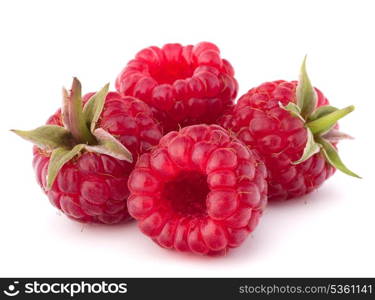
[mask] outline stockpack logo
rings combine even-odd
[[[13,283],[9,285],[7,289],[3,291],[4,294],[11,297],[16,296],[20,293],[20,292],[17,287],[19,283],[19,281],[14,281]]]
[[[42,282],[38,281],[26,282],[21,285],[19,281],[15,281],[6,288],[3,292],[6,296],[11,297],[18,296],[22,291],[23,295],[67,295],[73,298],[78,295],[93,294],[123,294],[127,293],[127,284],[122,282],[121,283],[113,282],[109,283],[105,281],[97,282],[84,282],[86,281],[64,283],[62,282]]]

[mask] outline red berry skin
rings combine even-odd
[[[219,122],[223,127],[235,132],[238,138],[252,149],[256,149],[263,158],[268,170],[269,200],[284,200],[301,196],[310,192],[318,187],[335,172],[335,168],[326,161],[322,154],[318,153],[302,163],[295,165],[291,163],[301,158],[307,139],[307,132],[302,121],[280,107],[279,102],[286,106],[289,102],[295,102],[296,81],[289,82],[280,80],[278,81],[264,83],[257,87],[252,89],[240,98],[233,111],[223,116]],[[330,104],[322,92],[315,88],[317,95],[317,107]]]
[[[80,222],[86,222],[110,224],[118,223],[130,219],[126,203],[129,193],[127,186],[127,181],[134,164],[116,159],[110,156],[89,152],[85,152],[74,158],[62,167],[51,189],[47,190],[46,177],[50,158],[50,154],[34,146],[33,166],[36,173],[37,181],[47,195],[51,203],[69,217]],[[132,152],[134,160],[152,146],[156,145],[161,137],[161,132],[157,124],[153,119],[151,110],[145,103],[132,97],[121,97],[117,92],[109,92],[106,98],[104,108],[97,126],[103,128],[116,137]],[[62,126],[60,110],[48,119],[47,124]],[[88,100],[93,93],[84,96],[84,101]]]
[[[233,69],[229,62],[220,56],[220,51],[216,45],[206,42],[202,42],[196,45],[181,46],[180,44],[167,44],[160,48],[154,46],[144,49],[137,53],[134,59],[130,61],[116,79],[116,89],[120,94],[136,97],[151,105],[155,116],[162,125],[165,133],[189,125],[204,123],[209,124],[213,123],[227,110],[231,107],[237,94],[238,86]]]
[[[140,230],[151,238],[159,245],[165,248],[207,255],[225,254],[229,248],[238,247],[256,226],[267,202],[266,168],[258,155],[250,150],[236,138],[232,136],[220,126],[214,125],[194,125],[183,128],[179,132],[173,131],[164,136],[152,151],[141,156],[129,178],[128,185],[131,194],[128,199],[128,206],[129,212],[138,222]]]

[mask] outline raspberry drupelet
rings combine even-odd
[[[258,156],[220,126],[214,125],[193,125],[182,129],[178,132],[172,131],[161,139],[159,145],[150,152],[141,156],[129,178],[128,186],[131,193],[128,200],[129,213],[136,219],[142,232],[150,237],[158,244],[163,247],[177,250],[210,255],[225,254],[229,248],[238,247],[255,228],[267,202],[266,168]]]
[[[91,130],[86,130],[86,138],[77,136],[83,129],[77,129],[80,125],[73,123],[74,108],[70,107],[75,95],[80,95],[80,83],[75,78],[71,93],[66,95],[65,112],[57,111],[47,122],[47,126],[43,126],[31,132],[15,131],[20,136],[35,143],[34,150],[33,166],[36,173],[37,181],[47,195],[51,203],[69,217],[80,222],[89,222],[111,224],[118,223],[129,219],[126,202],[129,194],[127,183],[128,177],[134,166],[133,160],[157,143],[161,137],[161,132],[156,121],[152,117],[152,113],[149,107],[143,102],[132,97],[122,97],[116,92],[107,93],[102,91],[97,94],[91,93],[84,96],[80,106],[84,103],[84,126],[91,126]],[[96,117],[89,117],[90,104],[92,111],[96,111]]]
[[[209,124],[214,123],[218,117],[232,106],[238,90],[238,84],[234,77],[233,68],[227,60],[221,58],[219,49],[216,45],[206,42],[202,42],[196,45],[181,46],[180,44],[167,44],[160,48],[153,46],[142,50],[136,54],[135,59],[130,61],[117,78],[116,83],[116,89],[123,95],[133,96],[143,100],[152,107],[155,117],[160,121],[165,133],[189,125],[204,123]]]

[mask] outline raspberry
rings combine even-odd
[[[131,194],[128,200],[129,213],[136,219],[142,232],[152,238],[156,243],[165,248],[210,255],[223,254],[230,248],[238,247],[256,226],[267,201],[266,168],[257,155],[248,149],[239,141],[218,125],[193,125],[182,129],[178,132],[173,131],[164,136],[152,151],[141,156],[129,178],[128,185]]]
[[[305,106],[298,106],[297,81],[288,82],[281,80],[264,83],[248,92],[239,99],[232,112],[223,116],[219,122],[222,126],[235,132],[238,138],[252,149],[256,149],[263,158],[269,173],[268,181],[269,191],[269,200],[284,200],[300,196],[310,192],[318,187],[335,172],[335,167],[350,175],[358,176],[346,168],[342,163],[334,163],[338,157],[335,149],[338,135],[337,115],[343,116],[353,110],[353,106],[342,110],[338,110],[330,106],[328,101],[321,91],[315,88],[308,89],[309,81],[303,63],[301,85],[312,97],[310,111],[303,116],[304,110],[310,101],[305,101]],[[321,132],[313,127],[323,118],[330,118],[330,126]],[[308,139],[309,132],[313,132],[311,140]],[[309,147],[315,150],[308,153]]]
[[[34,146],[33,166],[36,173],[37,181],[47,195],[51,203],[69,217],[80,222],[90,222],[110,224],[117,223],[129,219],[126,203],[129,192],[127,188],[128,177],[134,166],[134,163],[118,158],[118,153],[105,152],[93,144],[90,148],[85,149],[63,164],[52,184],[48,187],[48,177],[50,170],[53,151],[47,148]],[[151,146],[156,145],[162,136],[157,124],[153,119],[151,110],[145,103],[132,97],[121,97],[117,92],[111,92],[106,95],[100,116],[95,126],[102,129],[114,137],[129,150],[134,158],[148,150]],[[63,128],[63,118],[60,109],[47,121],[47,125]],[[84,96],[83,102],[88,103],[94,94],[90,93]],[[26,139],[30,139],[31,134],[26,135],[16,131],[20,135]],[[79,91],[72,88],[72,94]]]
[[[184,47],[179,44],[166,44],[161,49],[155,46],[144,49],[137,53],[136,57],[127,64],[116,80],[116,89],[122,94],[136,97],[151,105],[155,116],[160,121],[165,133],[189,125],[204,123],[210,124],[215,122],[220,115],[232,105],[237,93],[238,87],[237,82],[234,77],[234,70],[228,61],[220,57],[220,51],[216,45],[204,41],[194,46],[190,45]]]

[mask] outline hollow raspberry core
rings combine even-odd
[[[158,68],[150,68],[150,74],[157,83],[162,84],[173,84],[176,80],[183,79],[187,79],[193,75],[193,66],[187,64],[183,64],[171,61],[166,61],[163,65]]]
[[[180,251],[190,251],[198,254],[211,255],[225,254],[229,248],[238,247],[255,228],[267,202],[267,188],[266,181],[267,171],[259,156],[222,128],[216,125],[208,125],[203,124],[185,127],[178,131],[173,131],[162,137],[158,145],[149,152],[141,155],[128,180],[128,186],[131,193],[128,199],[128,211],[137,220],[140,230],[158,244],[163,247]]]
[[[193,216],[202,216],[207,214],[206,209],[206,199],[209,189],[207,182],[207,176],[204,175],[198,172],[182,172],[175,178],[165,184],[162,194],[162,197],[168,201],[174,211],[181,214]]]

